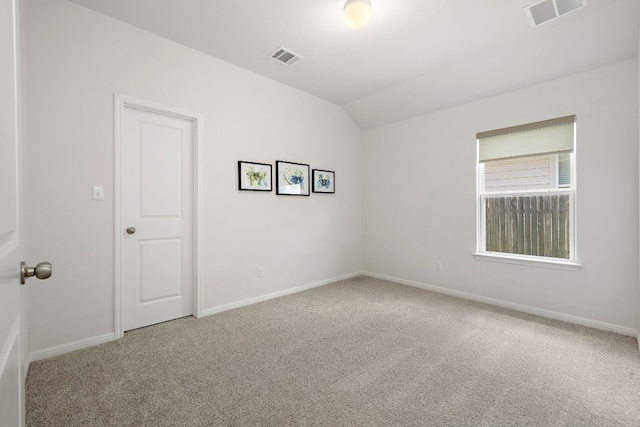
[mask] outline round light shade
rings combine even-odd
[[[343,18],[345,23],[352,28],[360,28],[366,25],[372,19],[372,12],[370,0],[347,0],[344,6]]]

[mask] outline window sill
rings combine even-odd
[[[473,253],[475,260],[512,264],[535,267],[571,271],[578,271],[582,266],[581,264],[570,261],[557,260],[546,258],[537,258],[513,255],[509,254],[487,253]]]

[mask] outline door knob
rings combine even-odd
[[[136,231],[135,227],[128,227],[126,230],[127,233],[131,235],[135,233]]]
[[[23,286],[26,282],[26,279],[33,276],[41,280],[49,278],[52,274],[52,264],[48,262],[41,262],[37,264],[35,268],[33,267],[27,267],[26,263],[23,261],[20,268],[21,283]]]

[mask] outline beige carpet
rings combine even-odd
[[[554,321],[374,279],[361,277],[200,319],[186,318],[128,332],[123,339],[31,364],[27,382],[27,425],[32,426],[640,426],[640,356],[633,338]]]

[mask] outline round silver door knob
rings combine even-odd
[[[131,235],[135,233],[136,231],[135,227],[128,227],[126,230],[127,233]]]
[[[42,280],[49,278],[52,274],[52,264],[48,262],[42,262],[37,264],[35,268],[33,267],[27,267],[26,263],[22,261],[20,270],[21,284],[25,284],[27,278],[35,276],[37,278]]]

